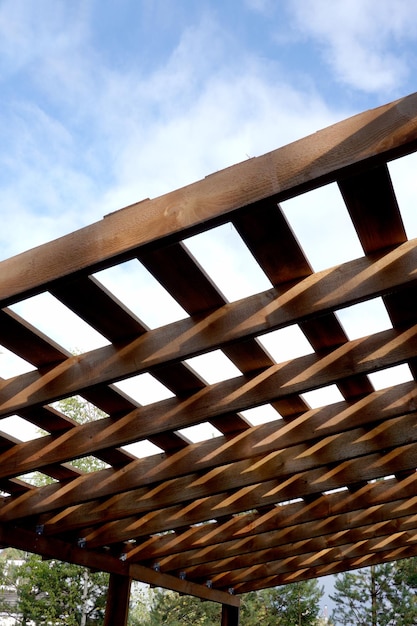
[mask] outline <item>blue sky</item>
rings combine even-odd
[[[100,219],[106,213],[146,197],[153,197],[249,157],[261,154],[354,113],[382,104],[413,91],[413,69],[416,63],[417,4],[409,0],[332,0],[230,0],[199,2],[188,0],[37,0],[1,0],[0,5],[0,76],[2,97],[0,101],[0,208],[1,214],[0,251],[1,259]]]
[[[158,196],[230,165],[264,153],[356,113],[380,105],[415,91],[415,72],[417,57],[417,1],[409,0],[80,0],[0,0],[0,260],[102,219],[105,214],[142,199]],[[307,205],[302,198],[284,209],[317,270],[362,254],[360,248],[343,224],[343,209],[336,211],[340,198],[330,189],[310,194]],[[250,278],[260,291],[266,288],[256,271],[233,255],[239,245],[224,230],[215,242],[189,241],[190,248],[200,260],[231,300],[246,295]],[[165,323],[180,315],[173,304],[153,307],[170,318],[147,319],[142,303],[158,299],[147,277],[135,276],[139,300],[131,302],[130,269],[125,276],[100,276],[148,325]],[[70,335],[67,318],[41,297],[30,301],[28,319],[50,334],[51,319],[64,321],[53,337],[61,343],[70,336],[67,348],[91,349],[96,344],[80,343],[80,331]],[[399,189],[409,238],[417,236],[415,159],[409,159],[391,168]],[[384,313],[372,310],[364,314],[351,311],[343,321],[353,339],[356,327],[366,333],[366,321],[385,327]],[[279,359],[291,358],[297,342],[291,337],[286,343],[280,339]],[[4,378],[19,372],[8,365],[0,370]],[[336,231],[343,233],[343,241],[333,238]],[[212,371],[220,368],[208,365],[207,379]],[[326,235],[323,223],[333,226]]]

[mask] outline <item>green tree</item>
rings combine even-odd
[[[159,626],[163,624],[167,626],[210,626],[214,625],[218,626],[220,622],[221,608],[218,604],[210,602],[203,602],[196,598],[189,596],[181,596],[175,592],[157,589],[154,593],[147,624],[150,626]]]
[[[323,593],[316,580],[312,580],[246,594],[242,599],[240,626],[315,626],[318,620],[320,600]],[[195,598],[187,596],[180,596],[174,592],[157,591],[154,596],[154,600],[151,607],[147,626],[156,626],[162,624],[169,626],[179,626],[184,624],[191,626],[218,626],[221,618],[221,607],[217,604],[209,602],[202,602]]]
[[[37,626],[52,624],[59,626],[99,625],[103,623],[108,575],[101,572],[92,574],[83,568],[75,565],[53,560],[44,561],[36,555],[30,555],[16,570],[17,610],[22,617],[22,624],[33,623]]]
[[[323,595],[323,590],[319,585],[316,579],[313,579],[247,594],[242,600],[241,621],[244,626],[253,626],[260,624],[267,626],[313,626],[317,623],[320,610],[320,600]]]
[[[337,624],[365,626],[411,626],[417,624],[417,607],[414,589],[417,581],[416,566],[414,559],[392,563],[388,563],[361,569],[354,572],[346,572],[337,576],[335,583],[335,592],[331,597],[336,606],[332,614],[333,621]]]
[[[16,603],[17,599],[16,590],[16,583],[19,565],[23,562],[24,557],[24,553],[13,548],[8,548],[1,551],[0,556],[0,615],[13,616],[16,614]]]
[[[149,621],[149,611],[154,591],[142,583],[136,581],[132,581],[130,596],[128,622],[128,626],[145,626]]]

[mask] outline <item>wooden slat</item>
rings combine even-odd
[[[85,535],[90,547],[96,547],[157,533],[183,528],[184,524],[197,524],[221,517],[239,514],[257,507],[267,507],[296,498],[318,497],[323,492],[349,486],[354,486],[360,481],[368,481],[391,475],[395,472],[407,471],[415,468],[415,444],[409,444],[383,454],[379,452],[368,456],[342,462],[330,468],[321,468],[305,471],[291,476],[282,481],[276,479],[243,487],[230,494],[221,493],[196,500],[187,504],[178,504],[165,509],[144,511],[146,504],[140,504],[140,516],[138,511],[134,514],[118,521],[112,521],[90,530]],[[56,529],[61,516],[52,519]],[[48,531],[53,533],[54,526],[51,524]]]
[[[248,569],[229,571],[226,576],[213,576],[213,583],[214,587],[226,588],[233,587],[238,590],[240,586],[250,581],[252,583],[258,579],[264,579],[270,576],[287,578],[288,583],[291,579],[291,575],[304,569],[314,571],[319,568],[331,567],[330,574],[335,570],[335,566],[339,563],[344,570],[369,566],[373,563],[384,562],[391,556],[392,561],[417,555],[417,534],[414,532],[409,534],[405,533],[403,539],[396,537],[397,541],[392,540],[392,545],[388,544],[386,549],[377,550],[378,540],[374,541],[370,540],[358,545],[347,545],[344,550],[340,549],[324,551],[293,559],[287,570],[280,560],[271,561],[267,564],[255,565]]]
[[[413,94],[389,104],[353,117],[296,142],[260,157],[248,160],[212,175],[203,180],[155,199],[137,204],[112,214],[100,222],[35,249],[2,262],[0,266],[0,301],[3,307],[18,299],[44,290],[55,281],[74,272],[91,272],[107,266],[117,259],[133,258],[140,247],[162,238],[183,239],[186,234],[225,220],[232,212],[270,196],[279,201],[341,177],[341,173],[349,168],[359,170],[411,152],[417,147],[416,107],[417,95]]]
[[[315,566],[305,567],[296,571],[279,575],[271,575],[266,578],[256,578],[236,585],[233,591],[237,594],[244,594],[248,592],[298,582],[309,579],[332,575],[347,571],[394,561],[417,556],[417,550],[415,545],[411,545],[396,549],[369,554],[350,559],[346,558],[340,561],[326,562]]]
[[[407,238],[387,166],[384,164],[348,178],[338,180],[339,187],[364,250],[368,254],[384,248],[405,242]]]
[[[417,530],[415,515],[416,511],[416,502],[412,501],[398,501],[398,505],[403,509],[403,515],[399,516],[396,506],[385,507],[379,512],[384,521],[378,524],[378,511],[364,511],[360,526],[354,529],[350,524],[350,517],[336,516],[327,523],[322,525],[322,532],[318,534],[319,523],[312,522],[296,528],[292,534],[285,532],[272,532],[242,540],[231,541],[171,557],[158,560],[162,571],[174,574],[185,570],[188,578],[211,578],[215,573],[234,568],[250,567],[256,560],[257,563],[268,562],[271,558],[270,550],[275,559],[278,553],[281,560],[312,552],[319,552],[326,549],[378,537],[386,537],[396,533]],[[370,524],[366,524],[365,519],[372,520]]]
[[[128,207],[82,230],[0,263],[0,343],[32,364],[36,370],[0,382],[0,418],[17,414],[51,433],[40,439],[22,443],[6,435],[0,438],[0,484],[9,495],[0,500],[0,543],[108,571],[126,581],[131,577],[234,607],[227,615],[237,616],[238,599],[223,591],[232,587],[239,593],[412,555],[417,546],[416,505],[416,433],[417,389],[415,381],[374,392],[367,375],[405,362],[417,376],[417,317],[414,304],[417,279],[417,241],[407,241],[387,161],[417,149],[417,98],[415,94],[346,121],[256,159],[252,159],[169,194]],[[330,182],[337,182],[366,256],[314,274],[278,203]],[[271,289],[230,304],[187,250],[186,237],[228,222],[233,224],[272,285]],[[187,318],[151,331],[92,275],[95,271],[137,258],[185,310]],[[110,346],[73,356],[6,307],[12,303],[47,290],[108,340]],[[336,316],[339,309],[382,296],[394,328],[349,342]],[[297,323],[311,344],[314,353],[277,364],[258,340],[259,336]],[[220,348],[242,372],[237,378],[209,385],[184,362],[191,357]],[[174,397],[142,407],[112,384],[147,371],[174,393]],[[48,406],[53,401],[79,394],[104,412],[104,419],[80,425]],[[346,400],[310,411],[302,393],[336,384]],[[179,429],[209,421],[224,433],[221,437],[192,445],[178,433]],[[269,404],[285,419],[252,428],[239,412]],[[138,460],[120,447],[147,438],[161,446],[165,453]],[[84,475],[67,463],[74,459],[92,454],[111,464],[107,469]],[[43,471],[60,482],[35,489],[20,478],[30,471]]]
[[[323,556],[334,561],[367,553],[373,553],[387,548],[394,549],[406,543],[417,543],[417,523],[415,517],[416,508],[414,504],[410,515],[397,519],[395,523],[381,525],[371,524],[352,531],[348,528],[344,528],[340,532],[305,540],[297,541],[290,545],[274,545],[273,541],[267,547],[257,550],[255,546],[246,554],[225,552],[222,557],[215,561],[198,565],[187,565],[184,569],[188,579],[197,580],[211,579],[216,587],[224,576],[229,576],[230,569],[237,573],[241,569],[241,575],[245,577],[245,570],[253,568],[255,562],[258,566],[280,561],[280,573],[290,572],[302,568],[302,561],[309,562],[314,568],[314,561],[323,563]],[[170,567],[163,570],[178,575],[178,571],[171,572]],[[231,587],[236,583],[231,580]]]
[[[36,367],[45,367],[58,362],[62,362],[71,354],[55,343],[10,309],[4,309],[0,311],[0,344]]]
[[[319,438],[331,437],[360,427],[374,430],[382,421],[408,414],[413,403],[417,401],[417,389],[413,382],[375,393],[356,403],[341,402],[308,412],[292,420],[290,424],[279,421],[252,428],[232,438],[218,438],[195,444],[164,458],[158,455],[134,461],[118,470],[106,469],[89,476],[83,476],[69,485],[49,485],[41,488],[28,499],[21,501],[3,500],[0,519],[9,520],[31,514],[39,514],[54,510],[59,504],[69,506],[82,502],[107,497],[142,486],[159,484],[163,481],[184,476],[193,472],[201,472],[245,460],[267,457],[277,451],[304,444],[312,444]]]
[[[21,473],[31,470],[41,462],[48,464],[90,454],[109,447],[124,445],[170,429],[175,430],[206,421],[215,416],[225,415],[268,403],[282,397],[331,384],[352,374],[352,362],[357,363],[356,372],[362,374],[392,366],[417,356],[417,325],[402,332],[392,329],[348,343],[321,358],[316,354],[300,357],[291,362],[273,366],[252,379],[239,377],[207,387],[182,403],[174,398],[136,409],[117,420],[109,418],[81,425],[59,436],[50,436],[16,446],[12,453],[7,452],[0,456],[0,473],[9,471],[11,455],[13,456],[13,468]],[[45,387],[39,387],[40,393],[44,391]]]
[[[313,271],[285,217],[281,210],[275,205],[265,203],[254,210],[247,211],[236,218],[234,223],[238,231],[265,273],[275,286],[287,281],[291,281],[311,275]],[[300,323],[300,327],[309,342],[316,352],[330,349],[347,342],[347,338],[336,316],[332,312]],[[346,399],[364,395],[372,391],[372,386],[367,376],[353,376],[337,384],[341,392]],[[279,405],[276,410],[281,411]]]
[[[248,562],[248,566],[264,558],[255,554],[264,550],[274,550],[282,559],[308,552],[317,552],[330,546],[361,541],[369,537],[384,536],[405,530],[416,528],[415,512],[417,507],[413,498],[409,500],[398,500],[393,503],[358,511],[355,515],[351,513],[328,518],[318,523],[314,521],[277,531],[272,531],[249,536],[245,539],[237,538],[221,543],[197,548],[191,551],[172,554],[164,558],[158,558],[158,562],[163,571],[174,573],[187,570],[187,577],[199,577],[215,571],[227,571],[231,566],[240,567],[238,559],[243,557],[252,559],[252,563]],[[237,558],[233,565],[229,560]],[[229,562],[221,563],[226,557]],[[268,555],[266,561],[270,560]]]
[[[312,269],[283,213],[277,203],[267,200],[245,210],[235,217],[233,222],[238,232],[261,267],[273,285],[276,285],[306,277],[312,273]]]
[[[273,290],[223,307],[199,320],[186,319],[147,333],[119,349],[113,346],[100,348],[84,355],[69,358],[43,375],[39,372],[31,372],[9,380],[0,386],[0,396],[3,404],[0,415],[9,415],[28,406],[28,396],[32,404],[43,404],[86,389],[158,367],[163,363],[177,362],[206,350],[215,349],[238,339],[245,335],[253,336],[295,322],[327,310],[329,306],[345,306],[364,297],[371,297],[377,290],[381,293],[403,285],[409,276],[414,274],[417,252],[415,242],[408,242],[373,262],[368,259],[361,259],[343,265],[343,276],[335,268],[308,277],[281,294]],[[359,374],[352,369],[344,375]],[[302,299],[308,293],[307,301]]]
[[[206,474],[192,473],[181,478],[171,479],[158,484],[152,489],[145,487],[114,496],[106,502],[96,501],[81,505],[70,511],[64,497],[61,501],[66,510],[50,518],[41,519],[47,531],[52,533],[67,532],[80,526],[91,526],[134,515],[140,515],[156,509],[194,501],[221,493],[227,493],[276,479],[283,482],[288,481],[291,476],[315,470],[324,466],[323,474],[327,474],[327,467],[361,458],[364,475],[379,478],[385,474],[375,474],[376,470],[368,467],[370,457],[383,447],[386,457],[393,450],[400,450],[411,443],[417,443],[417,434],[412,434],[416,413],[385,421],[375,427],[365,435],[362,427],[342,434],[325,437],[318,442],[312,443],[310,453],[306,453],[306,447],[304,443],[266,455],[260,455],[248,460],[243,460],[224,466],[220,465]],[[409,459],[399,462],[399,469],[411,469]],[[303,492],[298,491],[297,497],[304,496]],[[313,492],[306,490],[306,494]]]
[[[384,520],[384,507],[388,507],[392,519],[401,514],[401,504],[414,498],[417,484],[417,474],[415,473],[400,480],[393,478],[367,484],[352,493],[346,490],[325,494],[308,504],[302,501],[298,501],[275,507],[265,513],[251,512],[234,517],[224,522],[213,522],[206,525],[194,526],[179,534],[155,535],[129,548],[127,555],[128,560],[138,559],[143,562],[162,562],[168,555],[180,556],[188,551],[217,549],[223,543],[231,541],[241,541],[245,550],[246,540],[252,541],[258,535],[281,532],[284,541],[291,543],[302,538],[303,529],[305,524],[313,537],[333,529],[333,521],[340,517],[342,526],[344,516],[346,525],[350,527],[358,527],[371,521],[378,524]]]

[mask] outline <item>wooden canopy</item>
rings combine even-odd
[[[417,382],[417,239],[408,241],[387,163],[417,150],[417,94],[352,118],[258,158],[248,160],[174,192],[127,207],[90,226],[0,263],[0,344],[32,365],[32,370],[0,381],[0,417],[17,416],[42,428],[46,435],[24,442],[3,433],[0,439],[0,543],[106,571],[117,577],[131,578],[237,607],[242,593],[405,557],[417,555]],[[329,183],[337,183],[364,254],[359,258],[315,272],[278,204]],[[191,254],[184,240],[192,235],[231,223],[270,282],[270,288],[230,303]],[[96,273],[132,260],[143,265],[185,310],[183,319],[150,329],[101,283]],[[106,338],[104,346],[74,356],[13,311],[14,304],[47,291]],[[381,297],[393,327],[350,340],[336,312]],[[272,332],[288,326],[298,326],[311,345],[311,353],[286,361],[272,358],[261,341]],[[145,372],[164,385],[173,396],[142,407],[113,384]],[[242,372],[237,376],[208,385],[186,360],[219,349]],[[51,405],[56,401],[77,395],[104,411],[104,418],[80,425]],[[375,391],[368,374],[408,363],[412,380]],[[302,393],[336,384],[342,400],[312,409]],[[183,428],[204,423],[212,424],[222,435],[193,444],[180,433]],[[268,405],[276,411],[276,420],[254,426],[241,414],[244,410]],[[145,439],[160,447],[161,453],[140,459],[122,447]],[[83,456],[94,456],[106,462],[107,468],[84,474],[70,463]],[[36,488],[24,477],[37,470],[53,478],[55,482]]]

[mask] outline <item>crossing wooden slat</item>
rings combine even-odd
[[[0,543],[108,571],[127,591],[126,581],[135,578],[234,607],[223,613],[223,621],[237,621],[238,600],[228,592],[240,593],[417,554],[416,500],[417,390],[415,380],[375,392],[367,375],[404,363],[417,375],[417,318],[414,305],[417,280],[417,240],[407,241],[401,210],[389,173],[389,161],[417,150],[417,93],[335,125],[261,157],[253,158],[168,194],[127,207],[88,227],[0,263],[0,344],[32,365],[34,370],[0,381],[0,419],[18,415],[48,432],[40,439],[24,442],[5,434],[0,440]],[[336,181],[364,251],[364,257],[315,273],[278,203]],[[230,222],[271,283],[270,289],[230,303],[188,250],[186,238]],[[151,330],[99,281],[95,273],[128,260],[142,264],[184,309],[184,319]],[[47,290],[109,342],[101,348],[73,356],[8,307]],[[338,310],[376,298],[382,298],[394,328],[350,340],[338,320]],[[313,353],[277,363],[259,341],[263,335],[298,323]],[[187,364],[189,358],[220,349],[242,373],[234,378],[209,385]],[[169,389],[173,397],[142,407],[113,384],[142,373],[150,374]],[[102,418],[87,424],[77,424],[51,406],[53,401],[78,395],[104,412]],[[310,410],[303,394],[337,384],[345,401]],[[192,444],[178,431],[208,421],[223,434],[215,439]],[[253,428],[240,412],[270,404],[276,411],[276,421]],[[147,439],[160,446],[162,453],[139,460],[121,446]],[[89,454],[104,460],[110,467],[83,474],[70,463]],[[23,479],[31,471],[43,472],[59,482],[35,488]]]
[[[129,547],[126,558],[134,560],[161,562],[172,555],[173,560],[189,552],[215,550],[224,543],[241,541],[245,550],[246,541],[263,534],[278,533],[289,543],[309,536],[313,537],[333,528],[334,520],[339,519],[342,528],[344,520],[349,527],[358,527],[371,520],[376,524],[381,523],[386,519],[395,519],[395,514],[401,515],[401,506],[403,501],[409,501],[415,499],[415,489],[417,482],[417,474],[415,473],[400,480],[389,478],[383,481],[367,483],[353,493],[346,490],[321,495],[307,506],[304,501],[296,501],[270,509],[265,513],[251,511],[223,522],[215,522],[205,525],[194,526],[179,534],[154,535]],[[384,516],[384,507],[389,507],[391,514]]]
[[[32,405],[42,405],[64,396],[126,377],[152,369],[167,363],[176,362],[207,350],[214,349],[239,340],[243,336],[254,336],[326,312],[331,305],[337,307],[371,297],[378,289],[380,293],[403,286],[410,274],[413,282],[417,252],[415,242],[407,242],[400,247],[373,261],[365,258],[308,277],[282,293],[272,290],[225,306],[196,320],[189,318],[149,332],[132,341],[121,348],[106,346],[80,356],[71,357],[42,375],[40,371],[30,372],[0,384],[1,414],[6,415],[26,407],[29,403],[28,394]],[[351,370],[345,376],[362,373]],[[389,264],[389,272],[381,271]]]
[[[158,511],[138,512],[128,517],[90,528],[85,536],[91,548],[130,540],[134,538],[183,528],[185,520],[187,525],[199,524],[216,518],[239,514],[254,508],[270,507],[297,498],[319,497],[322,492],[354,486],[360,481],[374,480],[391,475],[395,466],[400,471],[408,471],[414,467],[413,444],[409,444],[383,454],[377,453],[340,463],[328,468],[321,468],[292,475],[283,481],[273,480],[247,486],[230,493],[221,493],[187,503],[175,505]],[[53,535],[53,524],[49,529]],[[55,522],[61,518],[57,515]]]
[[[40,440],[27,442],[0,456],[0,477],[12,464],[1,462],[13,459],[13,469],[19,468],[19,474],[29,471],[42,462],[46,465],[56,462],[62,462],[75,457],[74,450],[77,456],[91,455],[112,445],[121,446],[170,429],[175,430],[207,421],[214,417],[236,412],[264,404],[286,396],[334,383],[352,374],[352,362],[358,363],[356,373],[365,373],[393,366],[417,355],[417,326],[401,332],[393,329],[353,341],[338,348],[321,358],[316,354],[304,356],[287,363],[278,364],[252,378],[239,377],[209,386],[182,402],[175,398],[162,401],[143,407],[137,408],[118,419],[108,418],[81,425],[61,435],[45,437]]]
[[[109,496],[136,488],[159,484],[163,481],[187,475],[194,471],[202,472],[229,465],[245,460],[267,457],[277,451],[296,446],[311,444],[318,440],[353,431],[357,427],[376,429],[381,421],[407,415],[417,399],[417,391],[413,382],[395,388],[377,392],[355,403],[343,402],[307,412],[294,419],[288,424],[282,421],[269,423],[250,429],[234,437],[217,438],[189,446],[164,458],[159,455],[136,460],[118,470],[106,469],[89,476],[83,476],[69,485],[49,485],[39,489],[23,502],[12,500],[4,501],[0,516],[4,520],[16,519],[30,513],[37,514],[55,510],[60,504],[65,506]],[[29,447],[23,443],[22,453],[27,455]]]

